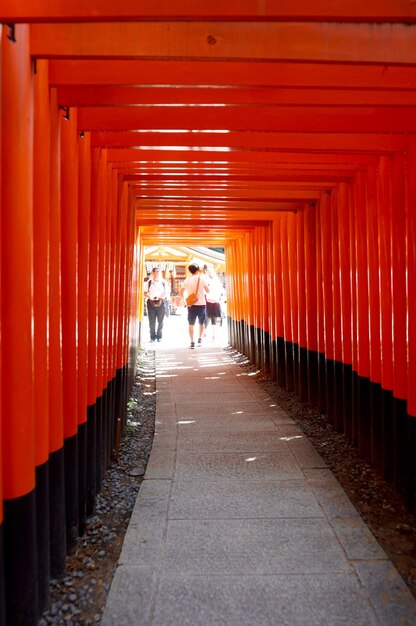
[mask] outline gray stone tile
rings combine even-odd
[[[163,572],[192,574],[196,575],[211,574],[245,575],[250,574],[284,574],[347,572],[351,569],[332,530],[323,519],[314,518],[301,520],[297,519],[215,520],[169,520],[164,559],[162,566]]]
[[[174,474],[175,456],[176,454],[174,450],[161,447],[155,446],[151,453],[146,470],[145,478],[150,479],[168,479],[172,478]]]
[[[232,416],[213,415],[208,419],[203,416],[194,416],[178,418],[178,427],[179,433],[188,431],[211,432],[219,433],[268,431],[275,432],[276,426],[269,416],[264,414],[259,416],[239,415]]]
[[[323,513],[314,496],[312,491],[303,480],[291,481],[210,481],[204,482],[173,482],[169,519],[232,519],[300,517],[322,517]]]
[[[130,566],[119,566],[115,573],[105,607],[103,616],[100,622],[101,626],[149,626],[152,606],[156,585],[156,573],[153,569]]]
[[[243,385],[233,377],[223,381],[220,376],[213,375],[205,376],[201,384],[205,392],[210,393],[226,393],[239,392],[244,390]],[[173,381],[173,388],[175,392],[179,391],[183,391],[183,389],[189,389],[189,385],[185,385],[181,376],[179,379]]]
[[[120,565],[155,566],[161,555],[169,505],[169,498],[171,483],[165,480],[145,480],[141,486],[125,537],[119,560]]]
[[[288,444],[298,463],[301,468],[324,468],[328,466],[301,430],[299,428],[299,434],[287,438]]]
[[[309,484],[313,490],[317,499],[328,518],[350,518],[359,517],[358,513],[353,505],[330,470],[328,469],[304,469],[303,472],[307,479]]]
[[[175,404],[170,402],[164,403],[159,403],[158,401],[156,408],[156,419],[168,417],[177,415],[176,414],[176,406]]]
[[[383,626],[414,626],[416,623],[416,601],[412,595],[399,574],[390,561],[358,561],[353,564],[366,590]]]
[[[228,576],[190,577],[174,575],[162,577],[152,622],[152,626],[379,626],[379,623],[355,576],[344,574],[316,575],[248,576],[240,577]]]
[[[241,400],[239,403],[219,403],[216,397],[217,403],[213,403],[213,398],[204,402],[198,398],[195,402],[187,404],[176,404],[176,414],[181,417],[200,416],[204,416],[208,419],[212,416],[228,416],[232,417],[238,415],[259,415],[264,414],[271,415],[273,412],[277,412],[277,409],[270,408],[257,402]]]
[[[243,389],[236,391],[232,391],[221,393],[221,404],[234,404],[237,402],[251,402],[256,401],[255,397],[248,391]],[[218,396],[211,391],[203,389],[198,391],[198,404],[210,404],[213,400],[218,401]],[[176,402],[180,405],[185,405],[189,404],[190,396],[189,390],[185,392],[176,394]]]
[[[272,432],[262,432],[246,433],[234,432],[226,435],[213,433],[187,432],[181,432],[178,441],[178,450],[183,451],[197,451],[202,450],[207,453],[212,452],[264,452],[277,451],[287,447],[287,436],[276,427]]]
[[[374,559],[386,560],[387,556],[370,531],[361,518],[357,516],[346,518],[336,517],[331,518],[331,524],[345,551],[349,559],[370,560],[376,560]]]
[[[258,479],[269,480],[300,479],[304,477],[290,450],[285,446],[279,452],[267,453],[216,453],[199,453],[178,452],[176,461],[175,480],[187,480],[191,481],[208,480],[214,481],[219,479],[260,480]]]

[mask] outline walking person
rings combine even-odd
[[[149,323],[150,336],[150,340],[152,343],[156,341],[160,342],[162,339],[162,334],[165,315],[165,300],[169,295],[170,291],[165,280],[161,278],[159,268],[155,267],[152,270],[151,276],[147,282],[145,288],[145,295],[147,295],[147,311]]]
[[[220,301],[223,294],[223,289],[220,281],[213,269],[209,268],[205,264],[203,269],[209,286],[209,292],[206,297],[206,309],[205,330],[204,335],[208,330],[209,322],[211,322],[211,337],[212,341],[215,341],[217,320],[221,318],[222,314]]]
[[[194,293],[196,297],[195,302],[191,305],[188,304],[188,313],[189,335],[191,341],[190,348],[195,348],[194,333],[195,324],[197,319],[199,324],[199,336],[197,341],[197,345],[201,345],[206,313],[206,295],[209,291],[206,276],[199,274],[199,266],[193,262],[188,268],[191,276],[185,279],[180,290],[181,297],[186,291],[187,297]]]

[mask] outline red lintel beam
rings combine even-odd
[[[355,171],[351,170],[336,172],[330,172],[324,171],[315,173],[310,171],[300,172],[288,172],[283,170],[265,177],[260,171],[258,175],[237,175],[218,177],[201,175],[192,177],[182,174],[176,176],[172,175],[168,177],[158,176],[150,176],[144,177],[138,174],[124,176],[125,182],[140,182],[145,185],[150,187],[175,184],[173,185],[189,188],[195,187],[202,188],[203,184],[210,185],[226,185],[245,184],[267,185],[274,182],[296,182],[300,181],[305,182],[321,182],[326,180],[332,182],[339,182],[348,180],[354,176]]]
[[[151,20],[206,20],[219,21],[228,20],[307,21],[378,22],[382,21],[416,23],[416,6],[411,0],[346,0],[322,0],[311,2],[311,0],[279,0],[279,2],[265,2],[261,0],[197,0],[160,0],[156,3],[152,0],[119,0],[115,2],[111,0],[72,0],[68,2],[53,0],[20,0],[3,0],[0,13],[3,22],[56,22],[109,21],[124,20],[128,21]]]
[[[77,86],[63,86],[58,89],[58,104],[62,106],[126,106],[130,105],[145,106],[170,104],[179,105],[199,105],[212,104],[231,105],[260,105],[264,104],[313,106],[320,105],[343,106],[416,106],[416,90],[375,90],[353,89],[354,90],[323,88],[294,88],[260,87],[243,88],[239,87],[182,87],[178,86],[158,87],[89,86],[79,85]]]
[[[235,149],[271,149],[280,150],[295,149],[305,151],[313,150],[360,151],[404,151],[406,147],[406,137],[400,134],[384,133],[310,133],[246,132],[235,131],[224,133],[170,132],[146,132],[140,133],[132,131],[96,131],[92,133],[91,142],[92,146],[97,147],[143,148],[149,146],[178,146],[182,148],[189,146],[214,147],[223,147]]]
[[[235,86],[324,87],[330,88],[395,89],[400,90],[416,88],[416,66],[398,66],[345,64],[337,65],[318,63],[289,63],[280,61],[252,63],[248,61],[219,62],[206,60],[202,61],[125,60],[81,60],[66,60],[51,60],[49,67],[49,79],[51,86],[70,85],[122,85],[126,86],[153,85],[200,85]]]
[[[179,210],[182,215],[183,210],[192,213],[195,220],[195,209],[198,209],[198,216],[204,210],[208,210],[210,215],[215,215],[218,213],[224,216],[224,211],[228,212],[251,211],[299,211],[304,205],[304,201],[293,200],[281,201],[274,201],[272,206],[266,204],[261,202],[234,200],[218,201],[189,199],[185,200],[181,199],[169,200],[165,200],[161,206],[160,200],[150,199],[143,200],[136,197],[136,204],[137,208],[143,211],[151,211],[155,214],[169,214],[173,211]]]
[[[311,200],[319,198],[322,188],[318,186],[316,189],[295,189],[265,190],[259,189],[253,192],[253,196],[248,192],[244,190],[206,190],[202,192],[198,190],[179,190],[172,189],[165,192],[158,190],[143,190],[143,192],[136,191],[137,197],[144,199],[152,198],[161,200],[178,198],[179,199],[195,198],[202,201],[210,199],[239,199],[248,201],[265,200],[271,202],[289,200]]]
[[[200,181],[161,180],[153,181],[144,180],[137,176],[125,176],[124,180],[130,182],[135,189],[143,190],[143,191],[159,189],[162,191],[189,189],[189,190],[196,189],[203,192],[211,190],[256,189],[261,188],[262,190],[271,189],[279,189],[289,187],[324,187],[333,185],[339,175],[334,176],[334,180],[330,180],[326,176],[327,172],[323,172],[318,176],[316,181],[312,181],[307,172],[304,174],[292,179],[290,174],[284,173],[278,176],[260,182],[256,179],[250,180],[246,179],[242,180],[238,179],[234,181],[226,177],[222,180],[208,181],[203,179]]]
[[[78,125],[80,131],[106,130],[175,129],[204,130],[231,130],[315,132],[376,132],[387,133],[416,132],[416,107],[406,107],[398,109],[391,107],[380,108],[364,107],[315,107],[314,108],[274,106],[244,107],[170,107],[140,107],[93,107],[79,110]]]
[[[84,23],[74,24],[32,24],[31,29],[31,55],[41,58],[143,58],[177,59],[256,60],[319,61],[333,63],[389,63],[412,64],[416,63],[416,25],[388,24],[309,23],[203,22],[162,22],[132,23],[114,22],[97,24]]]
[[[325,152],[321,153],[273,152],[242,152],[234,151],[226,154],[213,152],[164,152],[162,158],[160,154],[154,151],[141,151],[125,149],[108,149],[108,162],[112,162],[114,167],[118,164],[125,169],[127,162],[129,170],[153,167],[193,167],[198,170],[202,167],[211,169],[217,167],[226,168],[236,163],[245,165],[249,167],[256,163],[264,163],[268,165],[286,163],[346,163],[367,164],[374,163],[376,156],[369,154],[352,153],[348,154]]]

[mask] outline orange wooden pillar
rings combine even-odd
[[[362,457],[369,458],[371,445],[370,422],[369,416],[370,412],[370,387],[369,325],[368,314],[369,298],[367,276],[368,269],[367,252],[366,200],[366,182],[364,173],[360,172],[356,175],[355,188],[355,245],[356,281],[355,285],[356,295],[357,319],[357,376],[354,380],[353,391],[353,410],[356,414],[356,433],[353,432],[353,440],[357,439],[358,448]]]
[[[255,246],[253,233],[248,233],[245,238],[245,252],[244,250],[245,260],[244,265],[246,272],[246,282],[248,299],[247,302],[248,305],[246,313],[247,317],[246,332],[248,347],[248,353],[247,355],[253,363],[256,363],[256,320],[257,304],[254,300],[259,297],[256,291],[256,282],[254,274],[256,270],[255,263],[254,248]]]
[[[2,302],[1,309],[2,345],[2,429],[3,485],[5,502],[4,533],[6,584],[6,616],[8,624],[36,625],[38,612],[36,536],[34,392],[32,362],[33,348],[32,326],[33,312],[32,283],[33,199],[33,81],[29,50],[29,26],[16,25],[13,38],[9,32],[2,37],[1,96],[2,157],[1,268]]]
[[[34,159],[33,208],[33,268],[34,376],[35,446],[36,480],[36,525],[37,533],[39,614],[47,608],[49,599],[50,557],[49,490],[49,360],[48,356],[49,298],[49,231],[50,209],[50,118],[48,72],[48,61],[39,61],[36,65],[36,71],[34,77]]]
[[[317,364],[318,386],[318,405],[321,413],[326,413],[326,387],[325,364],[325,336],[324,313],[323,284],[322,261],[322,241],[321,226],[322,222],[321,205],[321,201],[317,204],[315,213],[316,243],[316,272],[317,322]]]
[[[288,368],[290,359],[292,362],[293,390],[299,396],[299,330],[298,326],[299,310],[297,281],[298,277],[297,256],[297,213],[289,213],[287,219],[287,235],[288,257],[288,281],[290,305],[291,329],[291,334],[290,358],[288,362]]]
[[[283,294],[282,260],[281,255],[281,218],[279,217],[273,221],[273,272],[275,293],[274,298],[275,314],[274,312],[276,335],[276,378],[279,386],[285,387],[286,383],[285,368],[284,321]]]
[[[288,216],[282,217],[280,232],[281,236],[281,257],[282,279],[283,307],[284,344],[285,364],[285,378],[286,388],[289,392],[294,390],[294,374],[293,351],[292,317],[291,310],[290,276],[289,269],[288,242]]]
[[[95,506],[95,494],[100,490],[102,477],[100,460],[101,454],[101,432],[100,399],[97,393],[97,351],[98,331],[97,326],[98,304],[98,218],[99,210],[100,160],[101,154],[100,149],[93,147],[91,155],[91,190],[88,269],[88,316],[87,320],[88,350],[87,354],[88,362],[87,378],[88,430],[88,471],[87,494],[87,510],[93,513]]]
[[[341,433],[343,429],[343,382],[342,359],[342,349],[341,310],[340,285],[339,232],[338,224],[339,220],[340,205],[339,192],[338,188],[333,188],[331,195],[331,256],[332,278],[332,343],[333,347],[332,360],[330,364],[332,370],[331,377],[331,381],[333,388],[333,404],[332,411],[334,428]]]
[[[338,221],[338,252],[340,299],[340,320],[342,372],[341,376],[342,396],[337,404],[337,412],[339,412],[339,423],[347,439],[351,440],[352,416],[351,394],[352,390],[352,312],[351,293],[352,289],[350,255],[350,239],[351,235],[350,214],[350,189],[347,183],[341,182],[338,187]]]
[[[408,483],[409,505],[412,511],[416,511],[416,456],[414,452],[416,445],[416,214],[414,209],[416,202],[416,136],[412,135],[408,139],[408,180],[406,209],[407,209],[408,270],[407,281],[408,307],[408,344],[409,348],[408,355],[408,399],[407,403],[408,423],[408,448],[409,468]]]
[[[308,400],[312,405],[316,405],[318,401],[318,386],[319,382],[318,371],[317,316],[317,301],[316,234],[316,209],[314,204],[309,205],[305,205],[304,230],[304,254],[305,276],[305,303],[306,325],[307,365],[307,382]]]
[[[2,446],[0,443],[0,625],[5,626],[6,615],[5,612],[5,581],[4,558],[3,529],[4,519],[3,469]],[[2,364],[0,359],[0,432],[2,432]],[[1,130],[0,132],[0,206],[2,206],[2,153]],[[2,55],[3,51],[2,44],[2,39],[5,35],[5,28],[0,24],[0,69],[2,66]],[[1,76],[0,72],[0,120],[2,120],[2,100],[1,93],[2,91]],[[2,259],[1,250],[1,217],[0,220],[0,277],[1,275],[1,263]],[[0,299],[0,321],[1,319],[1,311],[2,305]],[[1,349],[1,333],[0,336],[0,355],[2,354]],[[1,129],[1,121],[0,128]]]
[[[50,450],[49,463],[50,517],[50,554],[51,576],[58,577],[62,575],[66,566],[66,511],[65,506],[63,404],[62,367],[62,332],[61,271],[61,186],[60,165],[61,161],[60,146],[60,123],[61,113],[58,108],[56,89],[51,89],[50,98],[51,129],[50,188],[49,254],[49,342],[48,346],[49,368],[49,446]]]
[[[333,317],[333,289],[332,280],[333,272],[332,263],[333,259],[332,250],[332,202],[331,191],[327,190],[321,194],[320,209],[321,260],[323,314],[322,318],[324,335],[324,349],[325,353],[324,366],[321,363],[321,380],[324,379],[325,397],[325,412],[327,416],[327,421],[332,425],[334,421],[334,372]]]
[[[306,325],[307,319],[306,298],[305,245],[305,209],[297,213],[296,220],[296,265],[298,316],[297,324],[298,326],[298,394],[301,401],[305,403],[308,399],[308,379],[307,336]]]
[[[67,529],[67,549],[71,552],[75,547],[79,531],[78,444],[78,322],[77,282],[78,264],[77,252],[78,240],[78,159],[76,110],[70,109],[68,120],[61,111],[61,226],[62,246],[61,250],[62,266],[62,347],[63,382],[64,434],[66,519]]]
[[[392,303],[392,242],[391,238],[392,232],[391,175],[391,158],[387,156],[380,156],[378,167],[377,194],[377,209],[379,273],[380,311],[381,324],[380,331],[381,357],[381,409],[380,416],[382,436],[382,442],[377,465],[381,474],[387,477],[391,476],[391,471],[393,460],[393,448],[394,440],[392,427],[393,373],[393,346],[392,323],[393,316]]]
[[[409,460],[407,452],[409,433],[409,426],[407,410],[408,386],[408,308],[406,275],[408,271],[408,263],[407,250],[408,242],[406,228],[406,195],[403,183],[403,171],[405,171],[405,159],[403,153],[394,153],[391,158],[392,210],[392,293],[393,315],[393,418],[392,433],[395,444],[392,468],[392,476],[394,481],[404,487],[408,482],[408,474]]]
[[[125,334],[124,330],[126,321],[124,304],[125,300],[126,280],[127,272],[126,268],[127,226],[128,204],[128,191],[127,186],[124,182],[120,181],[120,189],[117,222],[118,271],[118,279],[117,298],[116,305],[117,309],[116,314],[117,318],[116,333],[116,366],[119,373],[120,417],[119,431],[120,437],[125,431],[126,413],[125,409],[127,402],[127,365],[125,359]]]
[[[92,460],[89,460],[88,439],[88,413],[87,409],[88,363],[87,332],[88,306],[88,268],[90,225],[91,179],[91,159],[90,134],[81,131],[78,136],[79,185],[78,190],[78,248],[77,253],[78,269],[78,384],[77,406],[78,422],[78,496],[79,518],[79,531],[82,536],[84,531],[86,518],[91,508],[87,512],[88,490],[88,474],[92,469]]]
[[[267,288],[268,310],[268,323],[269,327],[268,338],[269,364],[269,374],[271,379],[276,381],[277,373],[277,363],[276,359],[277,353],[276,349],[278,304],[278,294],[276,282],[275,256],[276,242],[275,224],[273,220],[270,224],[268,231],[267,262]]]
[[[0,443],[0,624],[6,624],[6,609],[5,586],[4,556],[3,537],[4,510],[3,499],[3,461],[2,446]],[[2,432],[2,366],[0,357],[0,432]],[[6,29],[0,24],[0,69],[2,66],[2,57],[3,53],[2,38],[6,36]],[[0,140],[0,190],[2,183],[2,144]],[[2,122],[1,76],[0,78],[0,125]],[[1,247],[1,218],[0,221],[0,277],[1,275],[1,264],[2,260]],[[1,298],[0,300],[0,321],[1,319]],[[1,334],[0,336],[0,356],[1,354]],[[2,201],[0,192],[0,205]]]
[[[382,456],[380,452],[382,448],[381,409],[381,339],[380,316],[380,291],[379,274],[380,266],[378,252],[378,218],[377,195],[377,169],[375,165],[370,165],[367,170],[367,191],[366,214],[367,240],[368,285],[369,301],[369,327],[370,373],[370,456],[371,464],[376,468],[380,467],[379,463]]]

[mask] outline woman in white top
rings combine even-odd
[[[220,281],[214,271],[206,265],[204,265],[204,273],[207,279],[209,288],[209,292],[206,297],[207,305],[206,312],[205,327],[207,330],[210,320],[211,322],[211,337],[214,341],[217,319],[222,316],[220,301],[223,294],[223,289]]]
[[[191,276],[185,279],[180,290],[180,294],[182,297],[185,292],[188,296],[193,293],[195,293],[197,298],[193,305],[188,307],[188,314],[189,334],[191,342],[190,347],[192,350],[195,346],[194,337],[194,328],[196,320],[198,317],[199,327],[199,332],[198,345],[201,345],[204,328],[204,324],[206,313],[206,298],[205,294],[209,292],[206,276],[199,274],[199,266],[194,263],[189,265],[188,269],[191,274]]]

